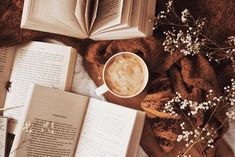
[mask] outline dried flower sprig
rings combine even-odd
[[[221,96],[214,96],[213,90],[210,90],[207,96],[208,101],[199,103],[198,102],[194,102],[190,100],[183,99],[179,93],[176,94],[176,96],[166,103],[164,108],[165,112],[175,115],[182,114],[184,117],[180,125],[181,129],[181,133],[177,136],[177,143],[182,141],[186,143],[185,148],[177,157],[184,157],[189,155],[187,154],[192,147],[199,143],[207,143],[207,149],[214,148],[215,138],[218,134],[217,131],[223,127],[227,122],[227,121],[220,125],[215,127],[210,125],[213,116],[218,112],[224,108],[229,109],[230,107],[230,111],[226,112],[227,119],[230,119],[230,123],[234,121],[235,119],[235,81],[234,79],[231,79],[231,85],[224,87],[224,94]],[[200,114],[207,112],[207,111],[212,110],[211,114],[204,125],[195,126],[191,119],[193,119]]]
[[[54,134],[55,133],[54,128],[54,122],[47,122],[45,123],[44,123],[42,127],[41,132],[45,133]]]
[[[24,132],[27,133],[32,133],[32,123],[33,122],[29,121],[25,123],[23,129]]]
[[[18,145],[15,149],[10,152],[11,154],[15,152],[24,146],[24,145],[30,141],[30,138],[29,140],[28,135],[32,133],[33,131],[33,123],[30,121],[26,121],[28,122],[25,122],[22,130],[24,131],[22,132],[25,132],[23,139]]]
[[[180,111],[175,111],[175,104],[177,104],[179,109],[188,111],[187,112],[187,116],[194,116],[199,112],[204,112],[215,106],[216,106],[217,102],[219,102],[221,99],[221,97],[214,97],[214,101],[203,102],[201,103],[195,102],[190,100],[182,99],[180,93],[176,93],[176,96],[174,97],[169,101],[165,104],[165,110],[169,113],[173,115],[178,115],[176,114]],[[208,95],[208,97],[213,93],[212,89]],[[172,107],[169,107],[170,106]]]
[[[183,10],[179,16],[177,13],[173,5],[173,0],[169,0],[166,4],[166,11],[161,11],[156,18],[156,22],[154,28],[155,30],[160,25],[164,25],[171,26],[170,30],[164,32],[165,37],[165,41],[163,42],[164,50],[171,53],[171,54],[179,51],[186,55],[194,55],[200,53],[204,53],[208,57],[209,61],[214,61],[219,62],[225,59],[230,59],[235,66],[235,35],[227,37],[229,38],[223,44],[227,46],[221,46],[217,43],[211,39],[204,33],[206,26],[207,22],[206,18],[197,18],[197,19],[193,17],[188,9]]]
[[[23,129],[22,129],[25,134],[24,133],[24,137],[20,144],[15,149],[11,151],[11,154],[23,147],[28,141],[29,143],[31,139],[30,139],[29,135],[37,131],[37,128],[35,131],[34,128],[34,122],[30,121],[28,121],[24,123]],[[55,133],[54,128],[55,130],[55,126],[54,122],[50,122],[48,121],[42,124],[42,128],[40,129],[39,127],[39,129],[41,132],[41,133],[54,135]]]

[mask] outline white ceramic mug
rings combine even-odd
[[[102,74],[102,78],[104,83],[103,85],[99,87],[95,90],[97,96],[98,95],[99,96],[107,92],[108,91],[114,95],[123,98],[128,98],[133,97],[139,94],[143,91],[147,84],[149,77],[149,72],[147,66],[143,60],[142,58],[135,54],[130,52],[121,52],[114,55],[105,63]],[[114,66],[118,64],[120,64],[119,65],[115,67],[120,67],[119,68],[119,69],[117,68],[117,71],[122,74],[122,73],[125,74],[127,73],[127,69],[125,72],[125,67],[121,67],[126,65],[131,73],[130,78],[134,79],[136,78],[132,76],[137,76],[138,73],[137,72],[143,71],[138,77],[136,80],[140,79],[141,83],[140,87],[135,87],[139,89],[130,95],[125,95],[115,92],[114,89],[111,88],[106,81],[106,77],[110,76],[107,74],[111,65]],[[126,80],[128,84],[128,80],[129,74],[128,72],[128,76],[126,77],[123,75],[124,78],[128,78]],[[122,78],[120,77],[115,77],[118,78]],[[124,63],[123,65],[120,63]],[[124,69],[122,70],[124,71],[120,70],[120,69]],[[125,81],[121,81],[124,82],[125,84]],[[133,80],[132,83],[134,83]],[[133,62],[133,67],[132,65]]]

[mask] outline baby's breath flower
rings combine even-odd
[[[174,28],[171,32],[169,29],[167,32],[164,32],[165,36],[166,36],[164,41],[163,43],[164,49],[166,52],[170,52],[171,54],[177,51],[178,50],[186,56],[187,55],[194,55],[201,52],[202,47],[205,45],[205,41],[198,37],[197,31],[196,33],[190,26],[188,31],[187,29],[187,32],[183,32],[182,30],[176,31]],[[195,35],[193,34],[195,33]]]
[[[231,85],[224,87],[224,95],[220,96],[214,96],[214,94],[213,90],[209,90],[208,94],[206,97],[210,100],[203,102],[199,102],[201,103],[194,101],[181,98],[183,97],[179,94],[181,93],[176,93],[176,96],[172,98],[172,99],[165,103],[165,109],[164,107],[165,112],[170,113],[178,113],[180,112],[176,110],[177,108],[175,107],[178,103],[178,110],[183,110],[183,112],[187,117],[189,121],[191,117],[195,117],[199,113],[204,113],[208,110],[215,108],[218,104],[227,102],[228,107],[232,107],[234,106],[235,96],[235,83],[234,79],[231,79]],[[181,131],[177,138],[177,142],[183,141],[186,142],[185,148],[189,148],[189,146],[195,142],[199,141],[203,141],[207,142],[208,149],[209,148],[214,148],[214,142],[213,138],[216,133],[217,135],[217,132],[215,128],[211,127],[207,124],[203,127],[196,127],[198,128],[192,130],[188,130],[186,126],[188,121],[183,120],[179,125],[181,129]],[[235,120],[235,110],[232,110],[226,113],[226,114],[230,120]]]
[[[231,120],[235,120],[235,111],[233,109],[232,111],[226,112],[226,116]]]
[[[182,140],[187,142],[188,141],[189,141],[191,134],[192,136],[192,131],[184,131],[186,130],[182,131],[182,134],[178,135],[177,140],[177,142],[180,142]]]
[[[185,128],[185,122],[182,122],[180,125],[182,130],[186,129]]]
[[[229,45],[235,45],[235,36],[229,36],[227,39],[227,43],[229,43]]]
[[[30,121],[26,122],[25,123],[23,129],[24,132],[28,133],[32,133],[32,122]]]
[[[166,4],[166,11],[161,11],[159,15],[157,16],[155,26],[161,25],[165,25],[172,26],[170,29],[163,32],[165,39],[163,43],[164,51],[171,54],[176,53],[181,53],[186,56],[190,55],[191,56],[201,53],[205,54],[209,61],[214,61],[218,63],[225,59],[231,61],[235,70],[235,35],[229,36],[223,45],[223,47],[217,44],[216,42],[209,38],[205,32],[206,28],[207,22],[206,18],[194,18],[188,9],[184,9],[181,13],[181,15],[178,15],[174,8],[173,4],[173,0],[169,0]],[[210,148],[214,148],[214,141],[213,139],[217,133],[217,128],[209,128],[207,123],[206,125],[200,127],[196,126],[193,130],[187,130],[193,128],[188,126],[188,122],[193,123],[189,121],[197,116],[207,112],[208,110],[219,109],[221,103],[225,105],[222,106],[228,108],[235,107],[235,82],[233,78],[231,81],[231,85],[224,88],[224,95],[220,96],[216,96],[214,90],[209,90],[206,96],[207,101],[203,102],[197,102],[189,100],[183,99],[179,92],[169,101],[164,104],[165,106],[162,112],[173,114],[171,115],[180,114],[184,114],[185,118],[180,124],[181,131],[177,138],[178,142],[182,141],[186,142],[187,149],[190,149],[192,144],[198,142],[207,142],[207,146]],[[227,117],[231,120],[235,120],[235,110],[233,109],[226,113]],[[184,151],[183,153],[176,157],[191,157],[191,155],[187,155]]]
[[[207,57],[209,61],[214,61],[218,63],[222,60],[226,59],[230,59],[235,69],[235,35],[229,36],[226,42],[228,46],[225,45],[224,47],[221,46],[206,35],[205,30],[207,22],[206,18],[197,18],[197,19],[193,17],[188,9],[184,9],[181,13],[181,15],[178,15],[174,8],[173,4],[173,0],[169,0],[166,4],[166,11],[160,11],[159,15],[157,15],[155,24],[154,29],[158,28],[157,25],[168,25],[173,27],[165,32],[165,40],[163,44],[165,51],[171,53],[180,52],[186,55],[194,55],[200,53],[204,53]]]
[[[190,15],[190,13],[188,9],[186,9],[180,13],[182,14],[181,16],[181,20],[184,24],[185,23],[187,22]]]
[[[54,122],[46,122],[45,124],[44,122],[41,130],[41,132],[52,134],[54,134],[55,133],[54,128]]]
[[[173,0],[169,0],[166,4],[167,8],[167,12],[169,12],[173,10],[174,9],[173,4]]]

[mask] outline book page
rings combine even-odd
[[[88,30],[86,28],[85,15],[85,11],[87,3],[88,0],[77,0],[75,11],[75,15],[81,27],[84,32],[88,32]]]
[[[155,11],[156,0],[133,0],[133,5],[131,11],[131,17],[130,26],[128,27],[124,27],[120,24],[116,26],[110,27],[106,29],[101,30],[98,32],[93,32],[90,36],[91,39],[96,40],[107,40],[124,39],[144,37],[151,35],[152,35],[153,31],[152,29],[153,25],[153,22],[150,22],[149,19],[154,17]]]
[[[97,32],[101,30],[115,25],[120,24],[122,15],[122,10],[124,1],[122,0],[101,0],[103,1],[99,1],[98,6],[97,14],[96,17],[92,31],[93,32]]]
[[[62,91],[47,87],[36,85],[29,100],[26,108],[24,117],[21,120],[11,151],[10,157],[37,157],[41,156],[42,157],[46,156],[49,157],[73,157],[75,150],[78,138],[86,111],[89,98],[75,94]]]
[[[93,9],[91,17],[91,22],[89,30],[89,34],[90,33],[94,24],[96,17],[98,9],[98,4],[100,0],[95,0],[95,1],[92,8]]]
[[[6,155],[5,156],[6,148],[7,132],[7,118],[1,117],[0,118],[0,140],[1,138],[0,143],[0,157],[5,157]]]
[[[86,30],[89,30],[91,13],[93,10],[90,9],[92,9],[92,5],[93,5],[91,0],[88,0],[85,7],[85,22]]]
[[[128,28],[113,30],[111,30],[113,28],[115,28],[115,26],[104,30],[99,32],[96,33],[98,34],[91,34],[91,38],[95,40],[106,40],[121,39],[125,38],[125,39],[141,37],[145,37],[146,35],[142,32],[141,31],[141,27],[143,18],[142,17],[144,5],[144,2],[147,0],[134,0],[132,5],[131,14],[131,22],[129,27]],[[110,31],[109,30],[110,28]]]
[[[142,133],[144,127],[145,119],[145,112],[139,111],[138,111],[134,127],[133,131],[129,145],[128,152],[126,156],[127,157],[136,157],[137,155],[138,150],[139,146]]]
[[[76,57],[72,54],[77,52],[73,52],[71,47],[52,44],[40,42],[31,42],[29,43],[18,46],[16,52],[12,72],[10,79],[11,83],[11,88],[6,97],[5,106],[7,108],[18,106],[24,106],[26,103],[27,96],[30,90],[31,85],[35,83],[63,90],[69,90],[70,84],[73,82],[67,82],[68,79],[73,80],[68,77],[73,77],[73,75],[69,75],[67,74],[74,70],[74,67],[70,67],[71,62],[76,62]],[[22,107],[4,111],[4,115],[15,120],[19,120],[22,115]]]
[[[60,23],[66,26],[66,25],[69,26],[77,32],[81,31],[82,28],[75,15],[76,0],[53,0],[47,1],[49,0],[44,0],[44,3],[45,7],[43,8],[47,8],[47,12],[50,17],[55,20],[56,23]],[[84,33],[86,33],[85,30]],[[54,9],[51,9],[52,8]]]
[[[153,31],[153,29],[152,29],[154,25],[154,21],[153,19],[150,23],[149,19],[151,19],[155,17],[155,16],[156,0],[147,0],[146,8],[145,8],[144,12],[146,13],[144,19],[142,21],[144,24],[144,34],[145,32],[146,36],[148,36],[152,35]]]
[[[7,83],[10,79],[11,70],[14,59],[15,47],[4,47],[0,48],[0,92],[0,108],[3,108],[7,90],[6,89]]]
[[[85,16],[86,30],[87,28],[89,35],[90,33],[90,32],[94,23],[94,22],[96,18],[98,6],[99,0],[87,0],[87,2],[85,8]]]
[[[49,0],[51,1],[45,0],[25,0],[23,10],[21,24],[21,28],[25,28],[28,29],[41,31],[58,34],[74,37],[81,38],[86,38],[88,34],[84,32],[77,19],[75,16],[75,14],[76,0]]]
[[[110,103],[98,100],[91,98],[89,102],[87,112],[84,121],[81,133],[79,139],[75,157],[125,157],[127,153],[130,140],[135,122],[137,111]]]
[[[122,29],[130,27],[131,22],[132,18],[135,18],[135,16],[131,18],[131,15],[133,11],[133,0],[124,0],[122,11],[121,21],[120,24],[112,26],[113,27],[108,27],[107,29],[103,29],[98,32],[92,33],[91,36],[105,32],[114,31],[120,29]],[[139,0],[135,0],[135,2],[137,1]]]

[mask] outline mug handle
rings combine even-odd
[[[103,86],[98,87],[95,91],[96,95],[99,96],[100,96],[107,92],[109,89],[106,84],[101,85]]]

